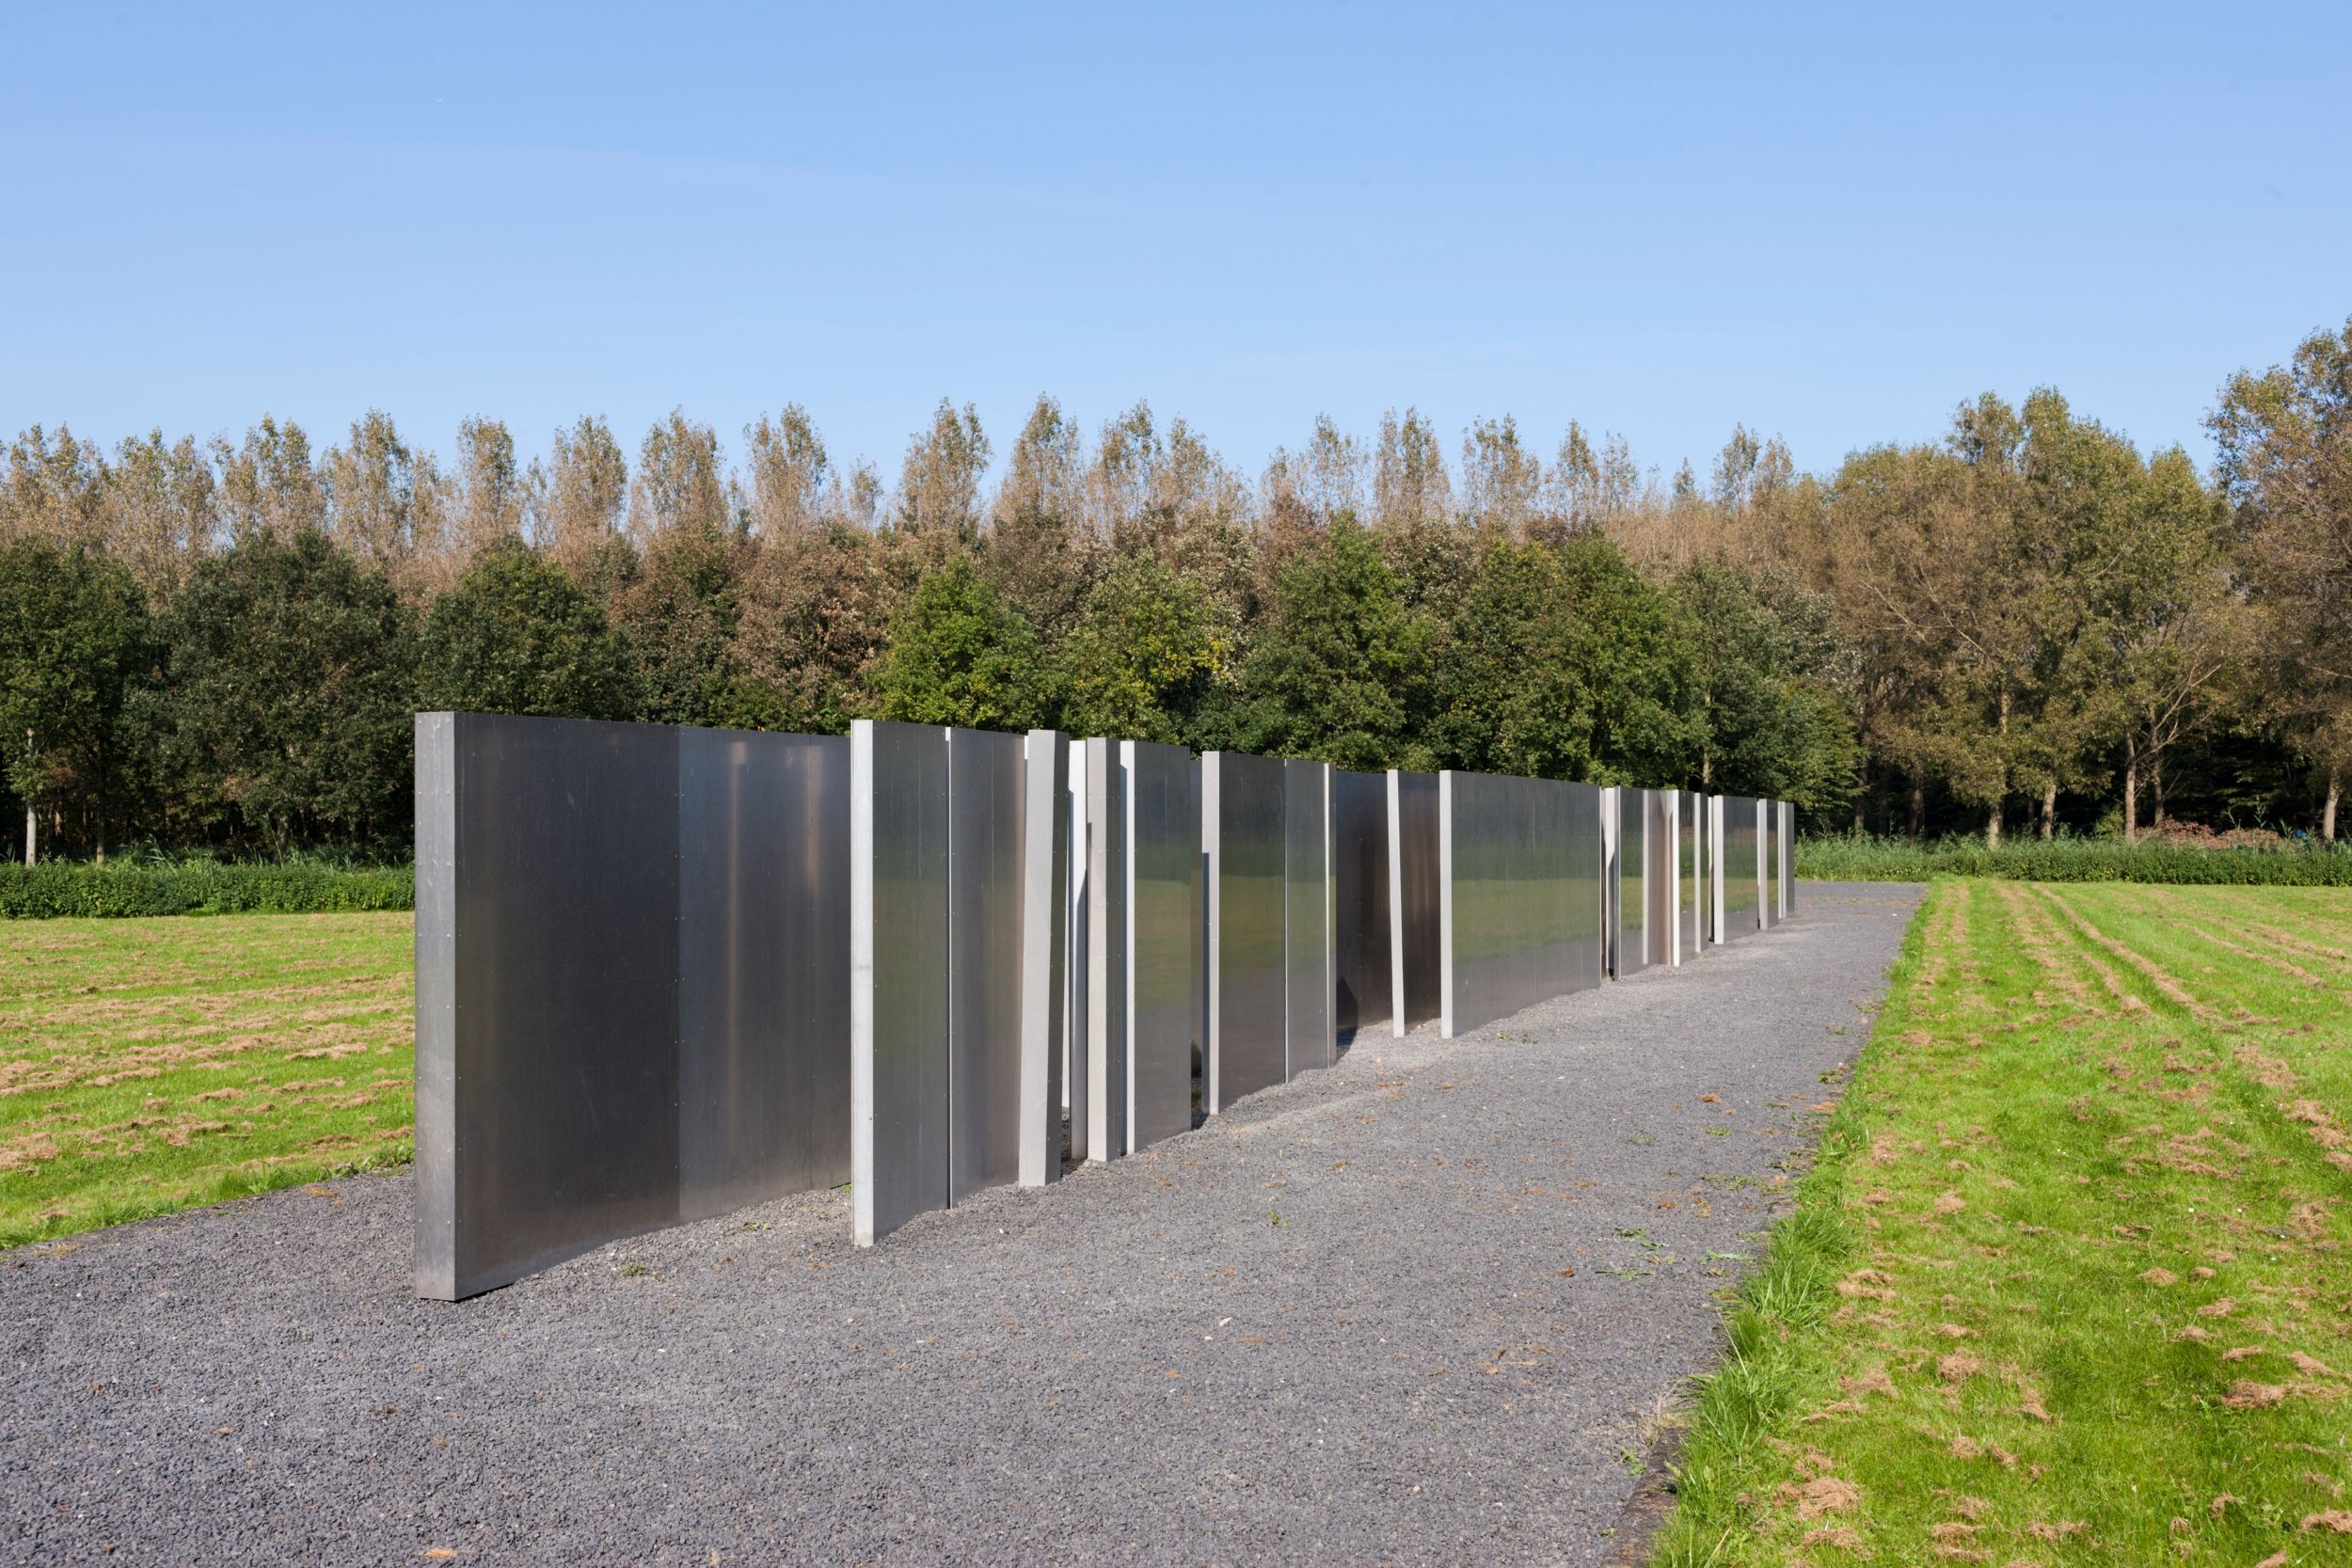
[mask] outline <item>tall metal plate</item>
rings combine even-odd
[[[1780,801],[1776,803],[1778,815],[1777,829],[1780,850],[1780,882],[1781,911],[1784,915],[1793,915],[1796,908],[1793,867],[1794,860],[1794,805],[1788,801]]]
[[[1117,741],[1095,737],[1085,742],[1088,844],[1086,1105],[1085,1158],[1105,1162],[1129,1152],[1126,953],[1127,949],[1127,896],[1125,776]]]
[[[1673,791],[1646,790],[1642,792],[1645,816],[1645,961],[1651,965],[1669,965],[1675,962],[1676,911],[1675,906],[1677,845]]]
[[[1330,782],[1335,995],[1334,1022],[1341,1039],[1352,1039],[1361,1028],[1391,1028],[1395,1021],[1391,928],[1389,783],[1388,775],[1333,770]]]
[[[690,1220],[850,1179],[849,1038],[850,744],[847,738],[688,728],[677,731],[678,1217]]]
[[[1329,1066],[1335,1058],[1333,921],[1330,822],[1331,768],[1327,763],[1296,761],[1284,762],[1285,880],[1286,1076]]]
[[[1605,979],[1602,867],[1604,842],[1601,818],[1602,790],[1597,786],[1572,782],[1531,781],[1549,786],[1538,796],[1542,803],[1536,832],[1558,832],[1566,855],[1563,872],[1567,907],[1565,981],[1544,994],[1597,989]],[[1548,855],[1550,850],[1539,841],[1539,849]]]
[[[1725,939],[1737,941],[1759,930],[1758,802],[1752,797],[1724,797],[1719,800],[1723,821],[1721,839],[1724,849],[1721,882]]]
[[[455,1300],[508,1282],[614,1238],[669,1224],[677,1217],[677,734],[670,727],[467,715],[420,717],[420,907],[426,911],[419,954],[417,1290],[428,1297]]]
[[[948,1202],[949,958],[948,752],[942,728],[857,720],[851,734],[851,970],[853,1241],[863,1247],[919,1213]]]
[[[1203,1073],[1207,1110],[1219,1113],[1246,1095],[1282,1082],[1287,1070],[1285,1041],[1285,825],[1283,765],[1280,761],[1229,752],[1210,752],[1203,756],[1203,832],[1208,879],[1209,1038]]]
[[[1777,802],[1768,800],[1758,800],[1756,808],[1758,828],[1759,926],[1768,928],[1778,922],[1779,848],[1777,828]]]
[[[948,730],[949,931],[948,1168],[950,1202],[960,1201],[983,1189],[1018,1180],[1021,1146],[1023,913],[1025,736],[953,728]]]
[[[1616,786],[1601,786],[1600,820],[1602,834],[1602,949],[1604,975],[1618,974],[1622,915],[1621,906],[1619,822],[1616,801],[1620,792]]]
[[[1127,900],[1128,1071],[1130,1151],[1190,1129],[1193,1110],[1192,1073],[1201,958],[1197,911],[1200,878],[1200,808],[1190,752],[1181,746],[1129,741],[1120,743],[1127,790],[1129,893]]]
[[[1638,972],[1650,962],[1647,930],[1649,911],[1649,833],[1648,791],[1628,787],[1613,791],[1617,814],[1617,901],[1619,911],[1616,973],[1621,976]]]
[[[1703,865],[1704,800],[1693,792],[1682,791],[1676,794],[1678,960],[1688,962],[1703,952]]]
[[[1388,773],[1391,856],[1391,983],[1395,1000],[1395,1034],[1401,1037],[1414,1025],[1438,1018],[1441,1013],[1439,798],[1438,780],[1435,774],[1394,770]]]
[[[1088,1160],[1090,1114],[1089,1088],[1089,881],[1091,856],[1089,782],[1089,745],[1074,741],[1068,746],[1069,855],[1069,897],[1065,949],[1064,1035],[1062,1048],[1062,1108],[1068,1130],[1069,1158],[1075,1164]]]
[[[1026,1188],[1057,1180],[1061,1165],[1070,872],[1069,744],[1059,731],[1032,730],[1024,741],[1024,802],[1022,844],[1021,1040],[1018,1181]]]
[[[1721,945],[1727,941],[1725,861],[1726,840],[1726,801],[1724,797],[1711,796],[1706,799],[1707,837],[1706,852],[1708,907],[1706,935],[1709,944]]]

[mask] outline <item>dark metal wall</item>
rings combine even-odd
[[[1331,897],[1330,768],[1327,764],[1292,760],[1283,763],[1285,863],[1284,892],[1286,1004],[1286,1077],[1330,1066],[1336,1053],[1333,909]]]
[[[948,1201],[959,1201],[985,1188],[1017,1181],[1020,1170],[1024,853],[1025,736],[959,729],[947,730],[949,855],[949,1170]]]
[[[1617,822],[1615,838],[1616,883],[1613,904],[1617,925],[1612,944],[1613,972],[1620,976],[1636,973],[1653,961],[1649,950],[1649,831],[1648,791],[1628,786],[1605,792]]]
[[[1443,920],[1444,1031],[1448,1037],[1557,995],[1600,985],[1603,965],[1600,793],[1595,786],[1539,780],[1450,772],[1440,775]]]
[[[1335,769],[1331,775],[1331,816],[1333,932],[1333,966],[1337,982],[1333,1023],[1342,1039],[1352,1039],[1360,1029],[1391,1029],[1394,1021],[1391,923],[1389,776]]]
[[[1203,1076],[1206,1109],[1220,1112],[1243,1096],[1285,1081],[1286,1071],[1286,826],[1283,765],[1279,760],[1212,752],[1203,757],[1203,833],[1207,872],[1210,1024]]]
[[[1200,1033],[1200,1000],[1202,994],[1200,805],[1193,758],[1183,747],[1131,741],[1121,743],[1127,810],[1127,926],[1129,1152],[1189,1129],[1192,1124],[1192,1065]]]
[[[1753,797],[1723,797],[1718,799],[1724,815],[1722,890],[1725,940],[1736,941],[1756,934],[1760,927],[1759,885],[1758,802]]]
[[[1441,905],[1438,776],[1400,770],[1389,772],[1391,854],[1391,985],[1395,997],[1396,1035],[1441,1016]]]

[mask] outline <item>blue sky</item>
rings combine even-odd
[[[1253,474],[1276,444],[1302,445],[1318,411],[1368,436],[1385,407],[1419,404],[1452,439],[1473,418],[1509,412],[1546,451],[1570,419],[1625,433],[1645,464],[1706,463],[1736,420],[1788,437],[1802,466],[1828,468],[1854,446],[1934,436],[1963,397],[2048,383],[2143,444],[2206,447],[2198,422],[2232,368],[2282,359],[2304,332],[2352,315],[2352,168],[2341,114],[2352,8],[395,8],[11,3],[0,11],[0,138],[9,173],[0,249],[0,426],[69,423],[81,435],[241,431],[266,410],[301,420],[324,445],[371,404],[443,451],[468,413],[502,416],[528,451],[583,411],[606,414],[627,444],[673,404],[716,425],[732,451],[747,420],[799,400],[841,458],[874,457],[887,475],[940,395],[977,403],[1001,451],[1040,389],[1091,425],[1146,396]]]

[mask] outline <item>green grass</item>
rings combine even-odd
[[[413,909],[415,879],[409,865],[342,866],[320,862],[248,863],[193,859],[167,863],[119,862],[103,866],[77,862],[50,862],[32,866],[0,863],[0,919],[127,918],[167,915],[260,912],[398,911]]]
[[[1865,881],[1925,881],[1942,874],[2043,882],[2121,881],[2157,884],[2352,886],[2352,847],[2204,847],[2192,845],[2092,839],[2019,840],[1989,851],[1979,839],[1953,839],[1915,845],[1900,838],[1829,836],[1801,840],[1795,847],[1795,874],[1808,879]]]
[[[2351,1560],[2352,1458],[2352,900],[2318,890],[2025,885],[1946,880],[1934,887],[1904,946],[1887,1005],[1764,1265],[1730,1306],[1726,1365],[1703,1384],[1678,1471],[1679,1507],[1655,1545],[1658,1564],[2037,1563],[2340,1563]]]
[[[225,921],[59,920],[0,926],[0,1246],[23,1243],[406,1159],[413,1153],[412,918],[406,914],[253,915]]]

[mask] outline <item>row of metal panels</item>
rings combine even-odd
[[[471,1295],[619,1236],[847,1180],[860,1243],[992,1185],[1048,1181],[1073,1158],[1111,1159],[1193,1126],[1196,1116],[1329,1062],[1356,1031],[1442,1020],[1449,1034],[1652,963],[1675,963],[1791,908],[1785,804],[1468,774],[1376,773],[1149,744],[861,721],[846,738],[434,713],[418,718],[418,1288],[433,1297]]]

